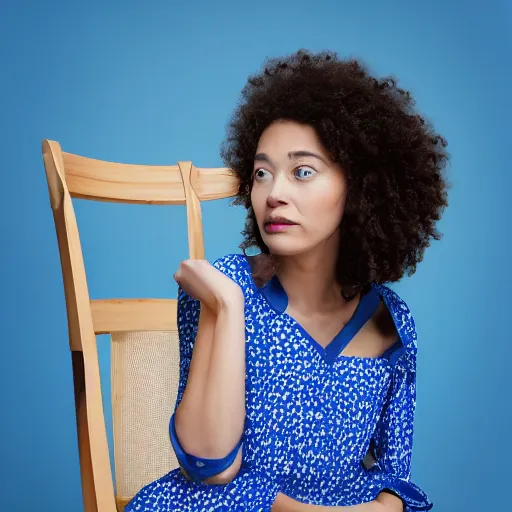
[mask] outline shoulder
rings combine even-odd
[[[407,358],[413,367],[415,367],[416,356],[417,352],[417,335],[415,322],[412,313],[404,299],[400,297],[396,291],[392,290],[389,286],[383,285],[374,285],[384,303],[387,307],[406,352]]]
[[[253,283],[250,265],[246,256],[242,254],[227,254],[215,260],[212,265],[235,282],[245,291],[253,288]]]

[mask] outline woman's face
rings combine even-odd
[[[334,246],[336,251],[339,238],[339,228],[343,214],[346,194],[346,181],[342,168],[331,161],[316,132],[311,126],[283,120],[272,123],[261,135],[254,160],[253,185],[251,195],[252,205],[261,235],[271,254],[285,256],[302,254],[323,246]]]

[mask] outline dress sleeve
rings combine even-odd
[[[405,512],[420,511],[429,511],[433,505],[424,491],[411,481],[411,467],[413,436],[413,426],[416,402],[416,359],[414,353],[405,353],[402,358],[395,363],[393,378],[385,404],[373,438],[375,465],[369,470],[373,475],[374,491],[389,491],[402,499]]]
[[[200,311],[200,301],[191,297],[179,287],[178,291],[177,310],[177,325],[179,341],[179,350],[180,356],[178,392],[174,410],[174,414],[182,400],[188,377],[194,345],[197,334]]]
[[[200,458],[185,452],[181,446],[176,433],[174,420],[176,411],[183,397],[187,382],[195,340],[197,335],[200,312],[200,302],[196,299],[191,297],[179,287],[178,291],[177,324],[179,340],[180,362],[178,391],[174,411],[170,419],[169,432],[171,443],[181,468],[189,478],[196,482],[201,482],[210,477],[219,474],[232,465],[242,444],[241,438],[233,450],[225,457],[221,459],[210,459]],[[236,260],[232,257],[225,257],[215,261],[213,265],[236,282],[237,270]]]

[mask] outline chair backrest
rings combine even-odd
[[[231,197],[238,192],[238,179],[228,168],[197,168],[190,161],[171,166],[130,165],[97,160],[63,152],[58,142],[44,139],[42,149],[43,157],[57,236],[64,286],[70,347],[72,358],[78,439],[84,508],[85,512],[113,512],[123,510],[124,506],[141,487],[178,466],[168,436],[168,424],[177,396],[179,365],[176,300],[143,298],[125,299],[90,299],[79,234],[72,201],[72,197],[103,201],[171,205],[186,205],[190,258],[204,259],[204,245],[200,202]],[[100,334],[111,334],[111,376],[115,485],[112,476],[102,398],[96,337]]]

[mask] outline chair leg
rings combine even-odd
[[[83,502],[84,506],[84,512],[98,512],[96,494],[94,486],[91,456],[86,407],[85,378],[83,355],[82,351],[72,351],[72,363],[74,382],[75,404],[79,453],[81,472]]]

